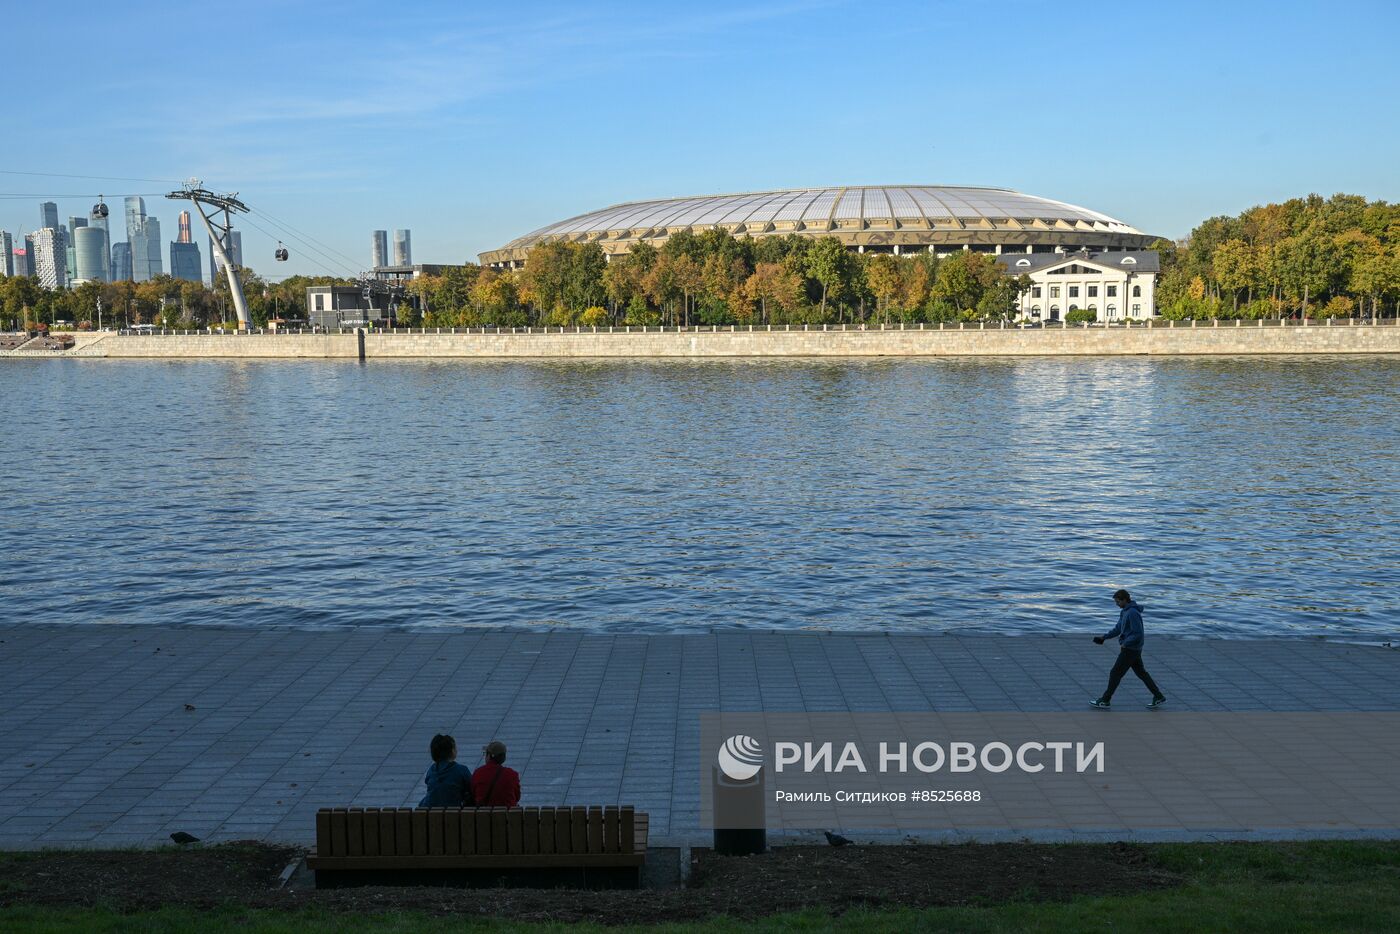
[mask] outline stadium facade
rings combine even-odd
[[[607,257],[628,253],[640,241],[658,246],[682,231],[726,230],[737,236],[834,236],[854,251],[905,254],[923,252],[947,253],[964,249],[989,253],[1117,252],[1143,250],[1157,239],[1105,214],[1082,207],[1001,188],[902,185],[812,188],[629,202],[580,215],[540,228],[497,249],[478,254],[483,267],[520,268],[535,245],[555,241],[597,243]]]

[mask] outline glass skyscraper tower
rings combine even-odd
[[[202,283],[202,270],[200,252],[196,243],[178,241],[170,243],[170,252],[171,274],[174,278]]]
[[[108,222],[110,218],[97,214],[90,214],[87,226],[101,230],[103,238],[103,265],[102,278],[107,281],[115,281],[111,264],[111,242]]]

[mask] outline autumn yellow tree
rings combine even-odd
[[[784,313],[791,313],[801,306],[804,297],[801,277],[782,263],[759,263],[745,282],[743,288],[745,296],[752,302],[757,302],[760,309],[760,322],[765,324],[772,323],[769,306],[770,302]]]

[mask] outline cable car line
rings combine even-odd
[[[299,234],[347,260],[352,266],[359,267],[359,261],[352,258],[325,243],[318,240],[286,222],[280,221],[263,209],[259,209],[259,213],[268,221],[293,232]]]
[[[307,242],[303,238],[286,231],[288,238],[300,243],[307,251],[318,255],[333,266],[350,270],[350,278],[357,278],[360,271],[343,263]],[[263,220],[280,227],[262,211],[255,212],[251,211],[243,216],[244,220],[270,239],[276,240],[281,244],[281,239],[251,218],[255,213],[260,214]]]
[[[0,169],[0,174],[10,175],[97,180],[105,180],[147,182],[165,184],[169,183],[180,184],[183,180],[152,178],[144,178],[72,174],[43,172],[36,172]]]
[[[286,233],[285,235],[298,242],[310,253],[314,253],[332,266],[351,270],[350,277],[354,278],[358,275],[358,271],[346,266],[334,257],[330,256],[294,234]],[[243,218],[252,226],[270,239],[278,240],[279,238],[272,232],[252,220],[251,213]],[[262,219],[269,222],[269,219],[264,215]]]

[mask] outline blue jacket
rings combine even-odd
[[[419,807],[461,807],[474,805],[471,789],[471,770],[455,761],[436,762],[428,768],[425,778],[427,792],[419,803]]]
[[[1121,609],[1117,625],[1108,633],[1104,636],[1105,640],[1118,636],[1120,645],[1124,648],[1142,650],[1145,639],[1141,608],[1136,602],[1130,601],[1127,606]]]

